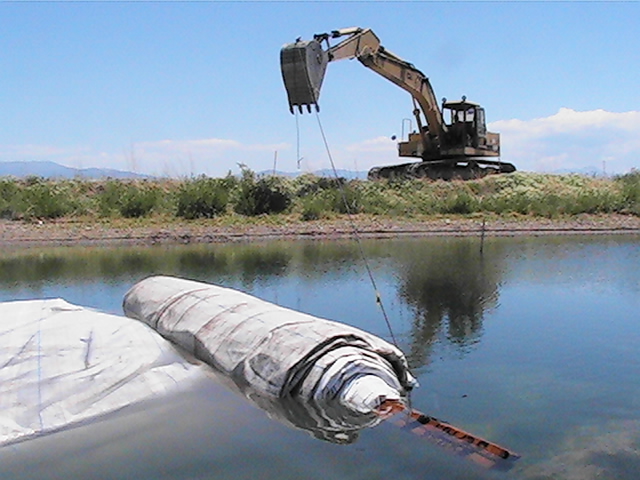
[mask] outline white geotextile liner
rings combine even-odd
[[[0,445],[60,429],[66,426],[114,411],[135,402],[178,389],[178,383],[201,375],[201,369],[183,358],[171,344],[145,325],[127,318],[103,313],[75,306],[60,299],[0,302]]]
[[[150,277],[133,286],[125,296],[124,309],[126,315],[144,321],[165,337],[172,340],[234,381],[239,387],[257,394],[276,398],[295,397],[303,401],[329,402],[338,401],[361,413],[369,412],[387,398],[399,399],[414,383],[403,355],[396,347],[381,339],[359,329],[278,306],[238,291],[204,283],[169,277]],[[358,388],[348,388],[357,379]]]

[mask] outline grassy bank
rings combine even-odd
[[[238,219],[286,213],[302,221],[336,217],[347,212],[410,218],[415,216],[489,213],[499,215],[515,214],[543,218],[554,218],[583,214],[599,214],[614,213],[640,216],[640,172],[636,171],[612,178],[598,178],[576,175],[557,175],[522,173],[488,177],[473,181],[434,182],[421,180],[372,182],[322,178],[306,174],[294,179],[278,177],[260,177],[245,168],[240,177],[139,180],[50,180],[34,177],[21,180],[0,177],[0,218],[18,220],[65,218],[170,218],[190,220],[200,218],[228,217]]]

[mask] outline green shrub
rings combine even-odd
[[[615,180],[616,184],[619,185],[621,192],[622,209],[636,215],[640,215],[640,170],[634,170],[629,173],[616,177]]]
[[[49,219],[61,217],[66,215],[72,211],[72,206],[71,201],[67,193],[61,187],[62,183],[51,182],[30,177],[27,182],[27,186],[18,194],[16,200],[18,213],[27,218],[40,218]]]
[[[475,196],[468,190],[452,191],[442,200],[440,209],[442,214],[468,214],[476,212],[479,207],[479,203]]]
[[[123,182],[111,179],[106,181],[106,183],[98,188],[97,199],[98,211],[101,216],[107,217],[119,214],[121,202],[125,192],[125,186]]]
[[[329,189],[321,191],[313,197],[318,204],[319,208],[326,212],[333,212],[342,214],[351,213],[358,213],[361,209],[360,195],[353,189],[345,185],[342,189]]]
[[[203,175],[195,179],[189,180],[182,184],[177,194],[177,211],[176,215],[187,219],[206,218],[211,218],[225,212],[229,199],[230,182],[226,179],[219,179],[209,178]]]
[[[0,199],[8,201],[12,200],[15,196],[19,189],[19,188],[15,180],[4,178],[0,178]]]
[[[257,178],[254,172],[242,165],[242,176],[238,183],[234,205],[235,212],[247,216],[255,216],[265,214],[284,212],[291,205],[292,197],[291,193],[286,187],[285,183],[279,177],[263,177]]]
[[[360,197],[362,212],[377,215],[404,215],[409,214],[415,210],[415,206],[419,199],[419,193],[416,195],[411,195],[411,201],[407,202],[403,195],[403,190],[399,188],[390,182],[361,182],[357,184]]]
[[[325,203],[322,199],[317,196],[308,195],[301,199],[302,206],[301,219],[304,221],[308,221],[317,220],[326,216]]]
[[[106,182],[104,186],[98,194],[98,210],[102,216],[112,216],[118,214],[126,218],[137,218],[149,215],[160,199],[160,191],[158,186],[147,182],[133,183],[111,179]]]
[[[123,217],[128,218],[139,218],[149,215],[156,205],[160,196],[160,193],[158,189],[153,187],[140,188],[130,185],[126,190],[120,206],[120,212]]]
[[[320,216],[322,212],[351,213],[363,212],[363,196],[360,190],[365,183],[357,181],[348,181],[344,178],[321,177],[309,174],[305,174],[294,180],[292,188],[300,199],[303,210],[303,217],[312,216],[310,217]],[[376,185],[368,181],[367,186]]]
[[[23,182],[27,187],[32,186],[34,186],[42,183],[45,181],[43,177],[36,175],[30,175],[26,176]]]
[[[20,190],[15,180],[7,179],[0,179],[0,218],[12,219],[16,217],[15,200],[18,195]]]
[[[346,183],[346,179],[342,177],[335,178],[331,177],[322,177],[311,174],[304,174],[294,180],[294,189],[297,196],[302,197],[320,192],[326,190],[330,190],[338,188]]]

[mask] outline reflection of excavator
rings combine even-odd
[[[298,40],[294,43],[286,45],[281,49],[281,67],[291,112],[297,107],[301,113],[304,105],[310,113],[312,104],[318,109],[318,100],[321,86],[328,62],[348,58],[356,58],[364,65],[397,85],[411,94],[418,131],[409,134],[407,140],[398,142],[399,157],[419,158],[423,161],[374,168],[369,171],[369,179],[404,177],[428,177],[433,179],[476,178],[495,173],[509,173],[515,171],[513,164],[500,162],[500,135],[486,130],[484,109],[478,104],[467,101],[463,96],[461,101],[444,101],[440,109],[428,78],[412,65],[382,47],[379,40],[372,30],[354,27],[315,35],[312,41]],[[332,47],[329,43],[329,38],[348,37]],[[449,124],[444,121],[445,111],[449,112]],[[328,48],[323,51],[322,42],[326,42]]]

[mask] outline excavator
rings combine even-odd
[[[398,142],[398,155],[419,160],[401,164],[371,168],[368,174],[370,180],[385,179],[424,178],[449,180],[454,179],[475,179],[491,174],[511,173],[516,170],[514,165],[500,161],[500,134],[487,131],[485,120],[485,110],[478,104],[467,100],[464,96],[458,101],[443,100],[440,107],[428,78],[412,64],[404,60],[383,47],[374,32],[369,28],[352,27],[314,35],[313,40],[303,41],[300,37],[294,42],[283,46],[280,53],[281,70],[291,113],[297,108],[301,114],[304,106],[310,114],[313,105],[319,112],[318,99],[328,63],[333,61],[356,58],[365,66],[408,92],[412,98],[417,129],[409,133],[406,140]],[[331,39],[341,39],[331,47]]]

